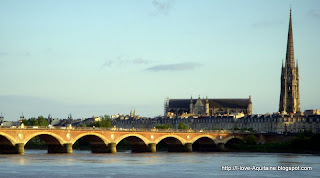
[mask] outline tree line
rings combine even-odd
[[[22,120],[22,123],[26,126],[48,126],[48,121],[42,116],[38,116],[38,118],[33,117],[25,120],[26,119]]]
[[[109,116],[107,115],[103,115],[105,116],[100,116],[100,121],[96,121],[88,124],[83,124],[79,126],[81,127],[107,127],[107,128],[111,127],[111,120]],[[26,126],[48,126],[48,122],[47,119],[42,116],[38,116],[38,118],[33,117],[31,118],[22,120],[22,123]]]

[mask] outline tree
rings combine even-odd
[[[107,128],[111,127],[111,120],[109,119],[103,119],[101,120],[99,125],[101,126],[99,127],[107,127]]]
[[[30,118],[26,120],[22,120],[22,123],[26,126],[47,126],[48,124],[47,120],[42,116],[38,116],[37,120],[35,117]]]
[[[29,120],[24,120],[26,119],[22,120],[22,123],[26,126],[30,125],[29,124]]]
[[[163,124],[157,124],[156,127],[158,129],[166,129],[173,128],[171,125]]]
[[[257,143],[257,139],[254,135],[250,135],[245,138],[245,143],[251,145],[255,145]]]
[[[38,117],[37,121],[39,126],[47,126],[48,124],[47,120],[42,116],[38,116]]]
[[[38,120],[35,118],[33,117],[28,120],[28,125],[33,126],[37,126],[38,124]]]
[[[107,115],[103,115],[105,116],[100,116],[101,120],[99,121],[94,122],[88,126],[103,127],[110,128],[111,126],[111,120],[109,116]]]
[[[180,122],[178,125],[178,129],[180,129],[187,130],[188,128],[188,127],[184,122]]]

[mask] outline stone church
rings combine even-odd
[[[295,113],[299,114],[300,112],[300,105],[299,84],[299,75],[298,64],[299,63],[295,64],[294,53],[293,40],[292,21],[292,17],[291,8],[290,10],[289,28],[288,31],[287,48],[285,64],[283,65],[282,63],[281,78],[281,91],[280,95],[279,112],[282,113],[291,113],[295,114]]]
[[[187,114],[205,116],[212,116],[228,114],[237,113],[242,113],[246,115],[251,115],[252,113],[252,105],[251,96],[248,97],[250,98],[244,99],[214,99],[202,98],[201,100],[200,95],[198,99],[192,99],[192,97],[189,99],[168,99],[165,103],[165,115],[174,114],[178,115],[179,116],[183,114]]]

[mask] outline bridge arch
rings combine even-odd
[[[110,142],[105,136],[99,133],[89,132],[85,133],[83,133],[78,135],[72,140],[71,144],[76,147],[78,146],[82,147],[79,145],[76,146],[75,144],[79,139],[79,143],[81,144],[81,141],[80,141],[82,138],[86,141],[84,141],[85,144],[88,143],[90,144],[89,148],[91,148],[92,153],[106,153],[110,152],[110,148],[108,147],[108,143]],[[83,144],[83,139],[82,142]]]
[[[91,132],[87,132],[89,133],[84,133],[79,135],[72,139],[71,144],[72,142],[72,145],[76,142],[83,137],[88,136],[95,136],[99,138],[107,145],[107,144],[111,142],[103,135],[98,133]]]
[[[232,139],[240,139],[241,141],[245,141],[243,140],[245,139],[239,136],[230,136],[226,138],[222,141],[224,144],[225,144]]]
[[[194,143],[198,140],[202,138],[208,138],[212,140],[216,145],[217,143],[217,139],[214,137],[210,135],[201,135],[194,137],[191,141],[191,143]]]
[[[125,149],[131,149],[131,152],[148,152],[149,150],[148,146],[149,142],[149,140],[143,136],[139,134],[126,134],[116,139],[116,147],[117,145],[119,149],[123,146],[128,147],[130,144],[130,147]]]
[[[210,135],[201,135],[199,136],[198,136],[193,139],[192,140],[192,149],[193,151],[204,152],[213,152],[218,150],[217,146],[217,142],[216,138]]]
[[[186,151],[186,145],[187,147],[186,141],[181,137],[176,135],[170,134],[169,134],[161,137],[156,140],[155,139],[156,149],[159,150],[171,152],[182,152]],[[191,143],[188,143],[190,150],[192,150],[192,146]]]
[[[50,137],[46,137],[49,139],[51,140],[45,140],[46,143],[49,144],[46,142],[51,141],[55,144],[59,143],[61,145],[65,144],[66,142],[63,138],[58,135],[51,132],[36,132],[32,134],[27,136],[24,140],[23,143],[26,144],[33,138],[37,136],[43,135],[47,135]]]
[[[125,135],[118,137],[115,142],[117,144],[120,142],[124,139],[128,138],[129,137],[136,137],[140,139],[144,142],[144,144],[148,145],[150,141],[145,137],[139,134],[125,134]]]
[[[187,141],[183,138],[179,136],[171,134],[166,135],[162,136],[155,140],[156,145],[157,144],[163,140],[167,138],[174,138],[181,142],[181,143],[183,146],[186,142]]]
[[[17,142],[15,140],[11,135],[1,132],[0,133],[0,138],[3,137],[8,141],[14,146]],[[3,143],[0,142],[2,145]]]

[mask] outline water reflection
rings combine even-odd
[[[72,154],[47,154],[45,150],[26,150],[25,155],[0,155],[0,171],[6,173],[6,176],[13,177],[19,176],[44,177],[59,177],[63,176],[80,177],[148,177],[152,176],[159,177],[193,177],[234,176],[243,177],[262,176],[267,177],[316,176],[320,174],[320,170],[319,155],[288,154],[268,153],[168,153],[164,152],[152,153],[141,153],[133,154],[129,152],[119,152],[116,154],[93,154],[89,151],[76,151]],[[231,166],[276,166],[280,165],[303,166],[312,166],[313,171],[286,172],[278,171],[222,171],[220,167],[224,165]]]

